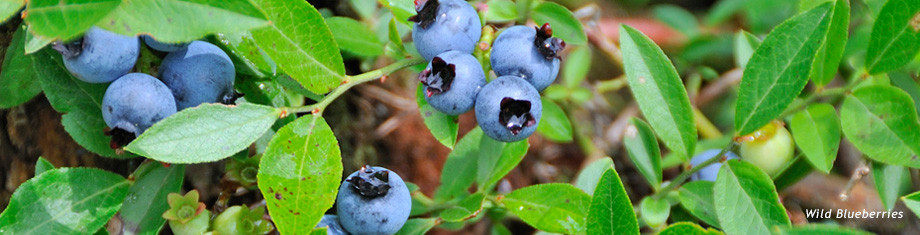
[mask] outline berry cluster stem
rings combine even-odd
[[[345,75],[341,85],[337,87],[316,103],[311,105],[287,108],[287,113],[304,113],[311,112],[316,115],[322,115],[322,113],[329,104],[354,86],[378,79],[384,76],[404,68],[428,62],[420,58],[413,58],[398,61],[394,63],[381,68],[356,75]]]
[[[732,142],[720,151],[716,156],[709,159],[695,166],[689,170],[684,171],[680,174],[666,186],[660,189],[659,191],[652,195],[652,199],[659,200],[663,197],[669,192],[675,189],[686,181],[693,174],[714,163],[721,161],[723,155],[735,148],[737,144],[736,142]]]

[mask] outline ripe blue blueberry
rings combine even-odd
[[[337,214],[342,227],[350,233],[355,234],[394,234],[401,228],[408,219],[411,208],[411,199],[409,191],[402,179],[395,173],[381,167],[366,166],[361,169],[349,175],[341,185],[339,189],[336,201]]]
[[[717,177],[720,168],[722,164],[717,162],[703,168],[699,171],[691,175],[691,180],[696,180],[715,181]],[[693,157],[690,161],[691,166],[695,166],[704,162],[718,155],[722,151],[719,149],[710,149],[699,154]],[[738,156],[731,152],[728,152],[722,156],[725,156],[726,160],[731,159],[738,159]]]
[[[327,235],[346,235],[348,234],[342,227],[339,221],[338,216],[334,215],[324,215],[316,227],[316,228],[327,227]]]
[[[415,0],[417,15],[408,19],[417,23],[413,27],[413,40],[418,51],[426,60],[430,60],[437,55],[446,51],[455,50],[468,54],[472,53],[482,33],[481,22],[475,9],[468,3],[462,0]]]
[[[102,102],[102,110],[103,118],[107,126],[112,129],[107,133],[112,135],[112,147],[124,146],[155,123],[177,112],[175,101],[169,89],[162,82],[151,76],[140,73],[130,73],[119,78],[110,84],[105,93]]]
[[[148,35],[143,35],[142,38],[147,45],[151,48],[158,51],[167,52],[171,52],[176,51],[187,45],[189,43],[166,43],[160,42]]]
[[[239,96],[233,89],[235,74],[234,66],[228,55],[215,45],[201,41],[193,41],[187,46],[179,50],[169,53],[162,62],[159,69],[160,75],[164,83],[169,87],[176,99],[177,108],[181,110],[204,103],[220,102],[226,104],[232,104]]]
[[[480,64],[472,55],[455,51],[450,51],[440,54],[432,59],[428,66],[419,75],[419,79],[425,91],[425,99],[431,106],[440,111],[450,115],[459,115],[471,109],[475,103],[475,99],[481,88],[486,82],[484,73]]]
[[[505,142],[512,142],[522,140],[530,136],[536,129],[542,114],[542,105],[538,91],[532,86],[521,78],[513,76],[502,76],[485,85],[480,92],[476,100],[475,109],[477,121],[484,133],[493,139]]]
[[[137,37],[132,37],[116,34],[96,27],[92,27],[80,38],[70,42],[64,43],[57,42],[51,47],[62,54],[65,67],[77,78],[83,81],[91,83],[103,83],[110,82],[130,72],[135,65],[139,54],[139,42]]]
[[[558,53],[564,49],[565,43],[560,39],[552,37],[552,31],[548,23],[539,28],[532,28],[525,26],[514,26],[506,29],[496,37],[491,50],[491,65],[494,72],[499,76],[519,76],[533,85],[540,92],[550,85],[557,77],[560,65],[560,59]]]

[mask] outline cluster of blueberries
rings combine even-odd
[[[159,79],[144,73],[130,73],[135,66],[140,52],[140,43],[138,37],[123,36],[93,26],[81,38],[64,43],[55,43],[52,47],[62,54],[64,64],[67,70],[80,80],[91,83],[111,83],[105,92],[102,103],[103,118],[110,130],[106,133],[112,136],[112,148],[124,146],[155,123],[181,110],[201,104],[218,102],[232,104],[240,95],[233,90],[235,68],[229,56],[217,46],[203,41],[196,41],[180,44],[170,44],[158,42],[146,35],[142,38],[151,49],[168,53],[159,66]]]
[[[528,137],[535,131],[542,114],[542,105],[539,92],[549,86],[558,75],[560,64],[559,52],[564,49],[565,43],[560,39],[552,37],[552,31],[548,23],[537,29],[526,26],[512,26],[499,34],[492,45],[490,62],[493,70],[499,77],[487,84],[485,73],[476,58],[471,55],[475,48],[482,32],[480,20],[474,8],[464,0],[416,0],[417,15],[410,18],[415,24],[413,28],[413,40],[419,53],[431,63],[418,75],[425,92],[425,99],[433,108],[450,115],[458,115],[466,112],[475,106],[475,112],[478,124],[488,136],[499,141],[510,142],[522,140]]]
[[[327,227],[327,234],[332,235],[361,234],[393,234],[399,231],[409,217],[412,205],[410,193],[404,181],[396,174],[386,168],[366,166],[361,169],[349,175],[342,183],[338,191],[336,202],[336,215],[324,215],[316,228]]]

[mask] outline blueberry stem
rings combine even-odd
[[[823,89],[823,88],[816,92],[809,95],[805,98],[799,102],[794,102],[780,114],[779,118],[783,118],[792,114],[806,107],[810,104],[815,102],[820,98],[833,97],[847,94],[868,78],[869,75],[864,72],[860,76],[853,79],[846,86],[828,89]]]
[[[718,157],[713,157],[695,166],[689,170],[681,172],[679,175],[666,186],[662,188],[652,195],[652,199],[659,200],[663,197],[669,192],[675,189],[687,180],[691,175],[716,162],[720,162],[724,155],[733,149],[737,146],[737,142],[732,142],[724,148],[716,155]]]
[[[312,105],[284,108],[289,113],[304,113],[313,112],[314,115],[321,115],[322,113],[329,104],[348,90],[357,85],[376,80],[381,77],[407,67],[428,62],[421,58],[413,58],[399,61],[381,68],[356,75],[350,76],[344,76],[342,84],[334,89],[317,103]]]

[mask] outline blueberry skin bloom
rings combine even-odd
[[[172,94],[165,84],[153,77],[143,73],[130,73],[121,77],[109,85],[102,100],[102,110],[103,118],[107,126],[113,129],[113,132],[120,132],[134,135],[128,137],[134,137],[138,136],[155,123],[177,112],[175,101]]]
[[[339,189],[336,201],[337,214],[342,227],[351,234],[394,234],[404,225],[408,218],[411,208],[411,199],[409,191],[403,180],[395,173],[385,168],[366,166],[348,176]]]
[[[346,235],[348,234],[341,226],[337,215],[324,215],[316,227],[317,228],[327,227],[327,235]]]
[[[472,55],[455,51],[450,51],[440,54],[432,60],[426,68],[419,75],[419,79],[425,92],[425,100],[436,109],[444,113],[451,115],[458,115],[464,113],[469,110],[474,106],[477,95],[486,82],[484,72],[478,61]]]
[[[140,48],[139,42],[137,37],[132,37],[116,34],[94,26],[84,33],[83,37],[74,41],[63,43],[57,43],[51,47],[62,53],[65,68],[78,79],[90,83],[105,83],[110,82],[130,72],[135,65],[138,57]]]
[[[486,135],[498,141],[511,142],[522,140],[530,136],[536,129],[542,114],[542,105],[538,91],[528,83],[519,77],[513,76],[502,76],[485,85],[476,99],[475,111],[478,124]]]
[[[166,43],[160,42],[148,35],[140,36],[148,46],[153,49],[158,51],[165,52],[171,52],[176,51],[181,49],[189,43]]]
[[[715,181],[722,163],[717,162],[703,168],[699,171],[691,175],[691,180],[696,180]],[[718,155],[722,151],[719,149],[710,149],[699,154],[693,157],[690,161],[691,167],[698,165]],[[727,152],[724,156],[728,159],[740,159],[737,155],[731,152]]]
[[[235,73],[234,65],[228,55],[215,45],[201,41],[193,41],[186,47],[168,54],[161,63],[159,70],[161,78],[165,84],[169,87],[176,99],[177,108],[181,110],[204,103],[222,102],[226,104],[231,103],[237,98],[233,88]]]
[[[559,72],[560,60],[556,53],[562,50],[565,45],[561,40],[551,37],[551,30],[547,23],[540,30],[526,26],[515,26],[507,28],[497,36],[492,46],[490,59],[493,71],[499,76],[519,76],[533,85],[538,91],[542,91],[555,80]]]
[[[481,22],[474,8],[467,2],[460,0],[416,0],[416,9],[418,14],[408,19],[415,22],[412,33],[413,40],[418,51],[426,60],[430,60],[437,55],[446,51],[455,50],[468,54],[472,54],[481,35]]]

